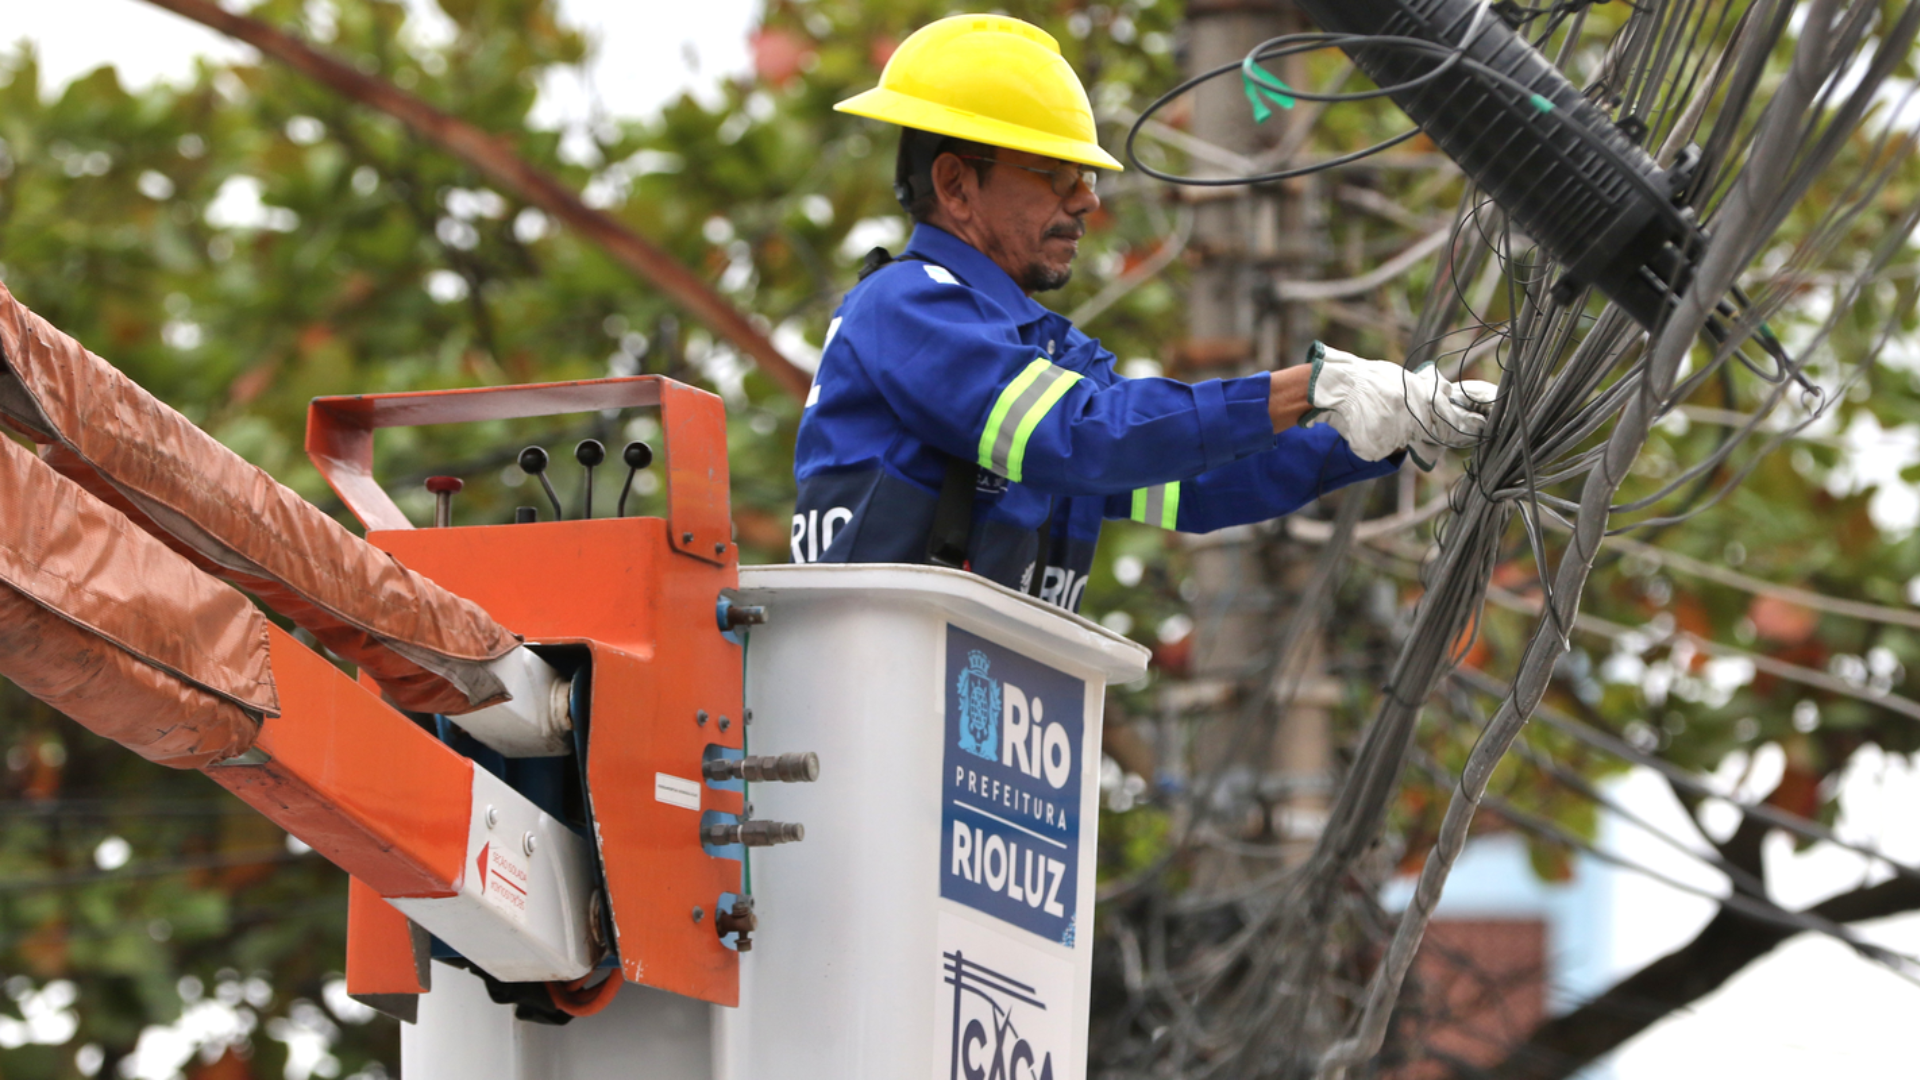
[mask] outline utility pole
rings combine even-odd
[[[1167,712],[1199,718],[1190,753],[1196,781],[1228,762],[1213,808],[1225,801],[1238,816],[1223,825],[1239,839],[1279,840],[1295,858],[1311,845],[1326,807],[1330,767],[1328,697],[1319,639],[1309,643],[1310,657],[1278,729],[1253,741],[1266,752],[1249,757],[1250,745],[1235,745],[1235,721],[1252,695],[1272,693],[1261,672],[1286,615],[1284,597],[1298,593],[1311,560],[1269,530],[1249,525],[1189,539],[1195,629],[1190,682],[1169,689]],[[1271,302],[1274,277],[1305,277],[1319,257],[1310,185],[1299,181],[1253,187],[1178,189],[1197,205],[1189,249],[1193,259],[1188,340],[1174,353],[1180,375],[1194,379],[1251,374],[1299,362],[1315,333],[1305,310]],[[1307,28],[1303,17],[1285,0],[1190,0],[1185,24],[1189,75],[1235,61],[1263,40]],[[1238,77],[1213,79],[1195,91],[1189,132],[1201,140],[1252,158],[1287,141],[1293,114],[1279,109],[1263,124],[1256,123]],[[1207,892],[1245,879],[1238,856],[1204,856],[1196,866],[1196,887]],[[1223,176],[1231,172],[1197,161],[1194,172]],[[1298,77],[1284,61],[1276,72],[1292,85]]]

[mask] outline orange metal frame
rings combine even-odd
[[[724,1005],[738,1003],[738,956],[720,942],[713,923],[720,894],[740,892],[741,863],[707,855],[698,838],[704,812],[741,813],[741,795],[701,783],[701,763],[709,747],[743,748],[741,649],[719,633],[713,612],[722,591],[737,586],[737,550],[730,542],[724,408],[717,397],[660,377],[563,384],[315,400],[310,410],[308,451],[336,491],[369,528],[368,540],[476,604],[532,643],[589,649],[592,691],[587,746],[588,792],[625,979]],[[415,530],[372,477],[373,432],[376,428],[535,416],[651,404],[661,408],[669,516]],[[350,965],[349,989],[404,984],[412,965],[394,946],[372,956],[362,947],[362,979]],[[695,811],[655,798],[659,773],[700,783],[701,807]],[[350,931],[400,942],[393,920],[361,904]]]
[[[474,766],[285,632],[270,626],[269,649],[275,681],[282,696],[282,715],[264,721],[254,745],[270,759],[260,765],[207,767],[205,774],[384,896],[448,897],[457,891],[464,871]]]
[[[731,534],[724,408],[717,397],[659,375],[532,385],[320,398],[310,404],[306,445],[308,455],[336,493],[368,530],[409,530],[415,527],[373,477],[374,430],[385,428],[523,418],[633,407],[658,407],[664,434],[664,453],[668,493],[670,538],[676,550],[714,564],[726,563]]]

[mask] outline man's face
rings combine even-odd
[[[1000,149],[985,182],[978,188],[976,245],[1030,294],[1062,288],[1069,281],[1080,238],[1085,232],[1084,218],[1101,204],[1097,196],[1084,184],[1076,184],[1066,197],[1055,193],[1050,177],[1008,164],[1049,172],[1062,164],[1060,160],[1016,150]]]

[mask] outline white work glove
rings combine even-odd
[[[1364,359],[1316,342],[1311,351],[1313,368],[1308,389],[1309,410],[1300,420],[1302,426],[1328,422],[1344,437],[1357,457],[1376,462],[1405,446],[1421,469],[1431,470],[1444,448],[1471,448],[1484,429],[1498,386],[1479,380],[1450,381],[1430,363],[1412,371],[1392,362]]]

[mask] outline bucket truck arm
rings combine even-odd
[[[56,450],[49,461],[211,573],[246,588],[382,681],[383,689],[405,708],[456,714],[503,698],[505,689],[488,665],[516,647],[515,637],[482,610],[364,543],[289,489],[227,449],[103,360],[26,308],[0,285],[0,418]]]
[[[658,377],[316,401],[310,420],[309,453],[352,509],[375,530],[363,541],[236,456],[0,289],[0,422],[44,444],[43,458],[0,438],[0,673],[96,731],[164,764],[198,768],[355,877],[349,989],[405,1015],[407,995],[424,991],[427,950],[539,994],[563,1013],[590,1013],[630,980],[729,1005],[738,999],[742,850],[726,838],[751,834],[735,768],[744,753],[740,647],[730,634],[723,594],[737,583],[737,551],[729,541],[724,413],[718,398]],[[624,408],[658,407],[666,434],[667,517],[415,530],[372,479],[372,431],[379,427]],[[249,589],[362,668],[359,682],[270,623],[227,582]]]

